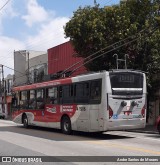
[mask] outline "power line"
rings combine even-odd
[[[126,45],[127,44],[131,43],[139,39],[141,37],[138,37],[130,41],[119,46],[117,46],[117,47],[112,49],[97,56],[93,58],[92,58],[85,62],[81,65],[73,70],[70,74],[70,75],[74,72],[76,71],[83,66],[88,63],[106,54],[113,51]],[[157,27],[153,28],[155,29],[152,29],[152,31],[146,35],[151,35],[159,28]]]
[[[110,0],[103,5],[105,6],[107,4],[112,2],[112,0]]]
[[[130,36],[129,36],[126,38],[114,43],[115,44],[112,44],[104,48],[99,50],[99,51],[96,52],[81,60],[75,63],[69,67],[65,69],[62,73],[62,74],[66,74],[64,73],[66,72],[70,69],[77,65],[90,58],[103,51],[111,47],[113,47],[118,44],[122,42],[124,42],[130,38],[135,38],[136,34],[134,35]],[[147,29],[144,29],[139,32],[137,34],[139,34],[145,31]]]
[[[8,4],[10,0],[8,0],[0,9],[1,10]]]
[[[2,65],[7,68],[19,73],[23,75],[25,74],[23,73],[18,71],[5,65],[1,64]]]

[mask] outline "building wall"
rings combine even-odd
[[[46,52],[38,51],[31,51],[24,50],[20,51],[15,51],[14,54],[14,76],[15,74],[14,81],[14,86],[16,86],[24,84],[30,83],[30,81],[32,82],[33,77],[31,71],[32,73],[34,69],[39,69],[40,67],[38,66],[42,66],[45,65],[46,67],[45,74],[47,74],[48,73],[47,66],[46,66],[48,62],[48,56]],[[28,71],[28,67],[29,69],[29,74]],[[28,60],[29,58],[29,62]]]
[[[15,74],[14,80],[14,84],[15,86],[20,85],[24,83],[26,83],[27,79],[25,67],[26,63],[26,50],[21,50],[23,51],[15,51],[14,54],[14,76]]]
[[[30,59],[29,62],[29,69],[30,75],[29,73],[30,82],[32,83],[36,81],[37,79],[37,82],[40,74],[40,73],[44,72],[44,75],[48,75],[48,56],[45,52],[45,54],[40,55]],[[26,70],[28,70],[28,61],[26,64]]]
[[[4,115],[6,119],[7,118],[10,117],[11,114],[10,107],[12,99],[12,95],[11,91],[13,83],[13,75],[8,74],[6,78],[4,78],[4,88],[5,89],[1,90],[0,103],[0,113]]]
[[[55,47],[48,49],[48,74],[52,74],[56,73],[60,71],[63,71],[72,65],[79,61],[83,60],[83,58],[77,57],[73,57],[74,54],[75,56],[75,52],[73,48],[73,47],[70,42],[65,42],[67,43],[64,43]],[[85,67],[83,66],[75,72],[72,76],[84,73],[87,71]],[[78,66],[74,66],[74,67],[68,70],[68,71],[72,71],[73,69],[77,67]],[[81,62],[80,65],[84,63],[82,62]]]

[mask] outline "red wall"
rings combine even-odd
[[[67,43],[64,43],[55,47],[48,49],[48,74],[53,74],[60,71],[64,70],[72,65],[77,62],[82,60],[84,58],[77,57],[73,57],[73,54],[75,54],[73,47],[70,42],[65,42]],[[71,75],[72,76],[79,75],[77,74],[82,74],[86,72],[86,68],[83,66]],[[77,67],[75,65],[74,67],[69,70],[72,70]],[[82,61],[81,64],[83,63]]]

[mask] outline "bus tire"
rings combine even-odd
[[[26,115],[26,113],[23,117],[23,125],[26,129],[27,128],[29,127],[28,123],[28,119]]]
[[[72,131],[70,118],[66,116],[64,116],[61,121],[61,129],[64,134],[69,134],[67,135],[71,134]]]

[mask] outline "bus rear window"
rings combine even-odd
[[[110,78],[111,86],[113,94],[140,94],[142,93],[143,85],[143,74],[139,73],[125,72],[118,72],[116,73],[110,73]]]

